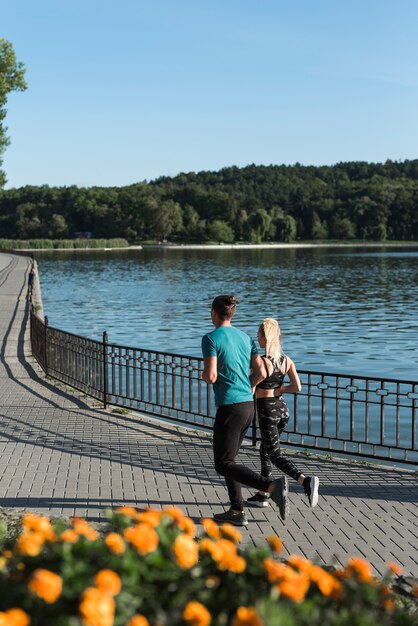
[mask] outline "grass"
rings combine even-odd
[[[40,250],[65,249],[92,249],[115,248],[125,248],[129,246],[128,240],[120,238],[115,238],[111,239],[60,239],[56,240],[48,239],[34,239],[24,240],[0,239],[0,250],[6,250],[36,249]]]

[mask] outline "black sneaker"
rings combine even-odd
[[[230,523],[236,526],[248,526],[248,520],[246,515],[244,511],[233,511],[231,508],[223,513],[215,514],[213,517],[214,520],[219,523]]]
[[[274,481],[274,487],[270,494],[271,499],[275,502],[279,509],[280,516],[283,521],[288,517],[289,513],[288,490],[288,479],[286,475]]]
[[[303,485],[305,493],[308,496],[309,504],[311,508],[315,507],[318,501],[319,478],[316,476],[309,476],[304,479]]]
[[[253,496],[247,498],[246,502],[254,506],[261,507],[268,507],[269,505],[269,496],[263,496],[258,492]]]

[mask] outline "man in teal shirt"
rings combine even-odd
[[[246,467],[235,462],[245,434],[252,422],[254,414],[253,394],[250,373],[251,368],[253,378],[259,377],[261,361],[253,340],[247,335],[230,324],[235,311],[237,302],[235,296],[217,296],[212,303],[211,316],[216,329],[202,338],[202,350],[204,361],[203,381],[213,385],[217,410],[214,426],[213,444],[215,467],[216,471],[225,477],[231,506],[230,510],[213,516],[216,521],[227,522],[244,527],[248,522],[243,506],[241,484],[270,493],[272,500],[278,505],[281,517],[285,519],[288,513],[287,484],[287,477],[272,481]]]

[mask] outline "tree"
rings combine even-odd
[[[207,231],[209,240],[228,243],[232,243],[234,240],[234,234],[232,228],[225,221],[221,220],[215,220],[208,225]]]
[[[25,239],[43,237],[45,233],[44,234],[41,221],[38,215],[39,209],[38,205],[29,202],[17,206],[16,211],[16,215],[17,237],[20,239]]]
[[[332,236],[337,239],[346,240],[354,239],[356,235],[355,226],[349,218],[336,215],[331,219],[331,228]]]
[[[288,215],[282,215],[277,218],[276,223],[276,240],[286,242],[291,242],[295,240],[297,235],[297,225],[296,221],[292,216]]]
[[[52,216],[51,221],[49,225],[48,236],[53,239],[59,239],[68,236],[68,226],[66,222],[65,217],[59,214],[54,213]]]
[[[247,224],[248,229],[249,233],[249,238],[252,243],[259,243],[267,238],[267,237],[272,235],[271,228],[272,224],[272,220],[270,216],[265,209],[259,208],[252,213],[249,218]]]
[[[3,162],[2,156],[9,142],[7,135],[7,128],[3,123],[7,112],[6,107],[8,94],[14,91],[21,91],[25,90],[27,86],[24,78],[25,72],[25,68],[21,62],[17,62],[14,50],[12,44],[4,39],[0,38],[0,168]],[[4,186],[6,179],[4,172],[0,169],[0,188]]]
[[[204,237],[204,233],[206,222],[205,220],[201,220],[198,213],[196,211],[190,204],[186,204],[183,210],[183,232],[182,236],[186,241],[190,241],[194,240],[201,241]]]
[[[183,226],[182,211],[180,205],[172,200],[168,200],[161,203],[153,213],[149,224],[150,228],[148,235],[156,238],[160,240],[164,240],[170,236],[179,232]]]
[[[326,239],[328,236],[328,230],[326,221],[321,221],[319,216],[315,211],[312,216],[311,231],[311,235],[312,239]]]

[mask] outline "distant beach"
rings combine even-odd
[[[121,251],[126,250],[130,251],[134,250],[151,249],[178,250],[204,250],[227,249],[255,250],[276,249],[298,249],[321,248],[353,248],[357,247],[380,248],[384,247],[403,248],[418,247],[418,241],[404,242],[406,241],[394,242],[346,241],[348,242],[295,242],[287,243],[281,242],[256,244],[244,243],[215,243],[199,244],[161,243],[136,245],[121,247],[106,247],[102,248],[96,247],[66,248],[20,248],[15,250],[19,252],[30,252],[49,251],[53,252],[60,251],[68,252],[77,251],[109,251],[114,250]],[[5,253],[15,251],[12,249],[1,251]]]
[[[138,248],[148,249],[197,250],[220,249],[268,249],[321,248],[344,247],[414,247],[418,246],[418,242],[360,242],[309,242],[299,243],[295,242],[289,243],[269,243],[253,244],[245,243],[223,244],[172,244],[168,243],[162,244],[145,244],[142,246],[134,246],[126,249],[140,249]]]

